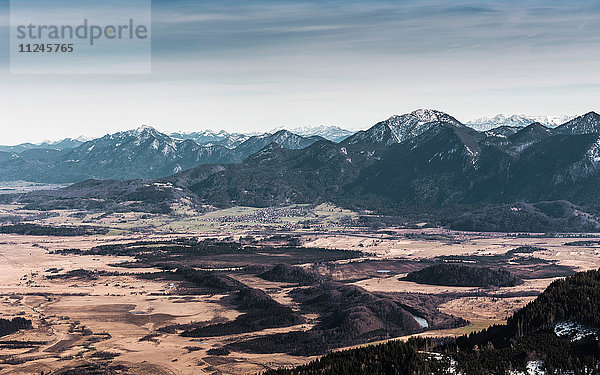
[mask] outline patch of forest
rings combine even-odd
[[[474,346],[469,349],[458,349],[453,345],[445,349],[457,362],[457,366],[466,374],[477,374],[488,375],[502,373],[512,369],[525,373],[527,364],[530,360],[543,362],[543,367],[547,374],[572,374],[576,375],[595,374],[589,370],[596,367],[600,364],[600,353],[597,340],[590,338],[574,341],[564,337],[558,337],[552,330],[544,329],[514,339],[509,346],[502,346],[496,347],[491,343],[486,343],[482,346]]]
[[[494,334],[491,338],[499,337],[506,340],[545,328],[552,327],[555,323],[565,321],[573,321],[588,326],[600,328],[600,269],[578,273],[565,279],[557,280],[551,283],[543,293],[509,318],[506,325],[502,326],[506,333],[502,335]],[[484,331],[478,336],[486,340],[490,334]],[[503,344],[495,339],[496,344]]]
[[[425,339],[412,339],[407,342],[393,341],[385,344],[371,345],[356,349],[332,352],[308,364],[291,369],[279,369],[266,371],[262,375],[353,375],[376,374],[413,375],[429,375],[446,374],[450,364],[449,360],[442,358],[436,358],[422,352],[422,349],[430,344]]]
[[[525,254],[531,254],[537,251],[542,251],[547,250],[547,249],[534,246],[525,245],[527,246],[522,246],[512,249],[505,253],[505,257],[510,258],[514,256],[517,256]]]
[[[98,277],[103,276],[118,276],[124,274],[117,272],[111,272],[103,270],[96,270],[78,269],[70,270],[64,273],[55,273],[55,270],[51,270],[47,272],[51,272],[51,274],[44,276],[48,279],[72,279],[87,280],[89,281],[98,279]]]
[[[293,283],[304,285],[312,285],[324,279],[324,277],[317,273],[300,267],[296,267],[286,264],[278,264],[273,268],[258,275],[260,277],[266,280],[271,281]]]
[[[379,295],[385,296],[397,300],[405,310],[416,316],[423,318],[427,321],[430,329],[448,329],[469,324],[468,322],[453,315],[443,313],[439,310],[439,306],[445,303],[455,299],[472,296],[486,295],[487,293],[480,292],[464,293],[425,294],[421,293],[395,292],[387,292],[389,293],[380,292]]]
[[[470,264],[497,269],[496,268],[506,267],[516,276],[522,279],[533,279],[563,277],[572,275],[576,272],[570,267],[561,265],[556,261],[537,258],[531,254],[537,251],[543,251],[547,249],[529,246],[522,246],[509,250],[505,254],[487,255],[462,255],[440,256],[432,259],[437,262],[452,263]]]
[[[345,263],[332,263],[321,265],[318,271],[329,276],[338,281],[351,282],[368,279],[375,276],[384,277],[407,273],[421,269],[432,263],[431,261],[426,259],[418,260],[405,259],[379,260],[370,259],[366,260],[356,261]]]
[[[564,243],[564,246],[586,246],[584,247],[591,246],[600,246],[600,241],[596,240],[584,240],[580,241],[575,241]]]
[[[156,241],[142,241],[120,244],[111,244],[97,246],[87,251],[76,249],[56,250],[57,254],[97,255],[108,256],[130,256],[135,258],[134,262],[122,263],[120,265],[134,268],[139,267],[159,267],[165,269],[173,269],[178,267],[221,268],[246,267],[252,265],[275,265],[284,262],[288,264],[298,264],[350,259],[363,256],[363,252],[357,251],[301,247],[296,245],[297,239],[291,238],[285,241],[279,241],[280,245],[274,245],[270,239],[267,245],[255,242],[213,239],[181,238],[172,240]]]
[[[65,367],[51,372],[52,375],[108,375],[125,374],[129,373],[129,368],[122,364],[115,364],[105,361],[100,361],[96,359],[92,362],[86,362],[72,366]]]
[[[37,236],[74,236],[97,235],[102,235],[108,233],[108,229],[103,227],[83,226],[49,226],[30,223],[19,223],[21,224],[6,225],[0,226],[0,233],[7,234],[15,234]]]
[[[503,268],[495,269],[487,267],[472,266],[468,266],[460,264],[444,263],[440,263],[425,268],[421,270],[410,273],[402,279],[422,284],[446,286],[473,287],[491,288],[492,287],[512,287],[523,283],[523,280],[517,277],[507,270]]]
[[[269,328],[286,327],[304,323],[306,321],[301,316],[293,311],[290,307],[282,305],[274,300],[263,291],[258,289],[246,287],[240,290],[234,294],[233,303],[237,309],[246,312],[239,316],[232,321],[212,324],[187,330],[181,334],[185,337],[210,337],[236,334],[260,331]]]
[[[3,336],[9,335],[22,329],[28,329],[32,328],[32,324],[31,320],[28,320],[21,317],[16,317],[10,320],[8,319],[0,319],[0,337]]]

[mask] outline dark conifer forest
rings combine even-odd
[[[555,281],[537,298],[509,318],[506,325],[495,325],[483,331],[458,338],[454,341],[412,339],[407,342],[395,341],[332,353],[306,365],[291,369],[270,370],[264,373],[270,375],[354,374],[445,374],[450,368],[468,375],[506,374],[512,370],[525,371],[528,363],[535,361],[549,374],[597,374],[600,366],[600,269],[576,274],[567,278]],[[571,332],[558,332],[557,327],[561,325],[572,327]]]

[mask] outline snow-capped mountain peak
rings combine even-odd
[[[450,116],[440,111],[429,109],[417,109],[409,114],[415,117],[421,122],[427,122],[442,121],[446,117]]]
[[[94,137],[82,135],[81,135],[73,140],[83,143],[91,140],[95,138]]]
[[[461,123],[453,117],[443,112],[429,109],[419,109],[410,113],[401,115],[396,115],[392,116],[386,120],[376,124],[368,130],[359,132],[349,138],[345,141],[349,144],[365,143],[389,145],[402,142],[416,137],[424,133],[434,127],[444,125],[450,125],[458,127],[464,127]]]
[[[139,134],[146,133],[154,133],[158,132],[151,126],[147,125],[142,125],[135,129],[135,133]]]

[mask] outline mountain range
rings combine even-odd
[[[23,203],[51,207],[53,202],[65,204],[61,196],[77,197],[83,206],[102,199],[117,207],[132,200],[166,206],[183,196],[198,204],[225,207],[234,205],[263,206],[330,201],[343,206],[389,212],[472,212],[472,216],[461,218],[461,227],[471,222],[475,227],[491,214],[504,216],[497,218],[501,223],[519,220],[526,226],[529,221],[560,223],[561,227],[600,228],[595,214],[600,206],[600,116],[592,111],[552,129],[537,122],[515,130],[509,127],[482,132],[470,128],[449,115],[435,110],[418,110],[408,114],[392,117],[337,143],[316,136],[304,137],[283,130],[276,133],[251,137],[233,149],[215,145],[200,146],[191,140],[175,140],[151,128],[144,128],[103,137],[67,151],[30,150],[21,154],[0,153],[3,178],[10,172],[31,170],[52,181],[89,177],[123,179],[136,177],[159,178],[150,183],[130,181],[105,183],[101,181],[85,182],[52,193],[52,198],[38,192],[18,197]],[[527,205],[538,202],[556,202],[534,206]],[[143,169],[145,176],[134,174]]]
[[[290,129],[283,127],[276,128],[266,133],[230,133],[224,130],[216,132],[211,130],[206,130],[199,132],[178,132],[168,133],[172,138],[185,140],[190,139],[201,145],[207,146],[212,145],[220,145],[231,149],[235,148],[253,136],[257,136],[265,138],[271,135],[278,133],[283,130],[306,138],[315,137],[320,137],[335,142],[339,142],[353,134],[354,132],[335,126],[307,126]]]
[[[288,129],[284,127],[278,127],[267,133],[231,133],[224,130],[217,131],[205,130],[194,132],[176,132],[164,133],[175,140],[191,140],[201,146],[223,146],[232,150],[253,136],[269,135],[284,130],[306,138],[317,136],[338,143],[356,134],[356,132],[335,126],[307,126]],[[574,118],[574,116],[543,116],[509,115],[500,114],[493,117],[483,117],[465,123],[465,125],[479,131],[510,132],[511,134],[521,128],[536,122],[550,128],[554,128]],[[67,138],[55,141],[46,141],[39,143],[23,143],[16,145],[0,145],[0,151],[20,153],[26,150],[35,149],[63,150],[77,147],[93,138],[81,136],[76,138]],[[393,116],[385,122],[401,121],[400,116]]]
[[[122,180],[140,178],[157,178],[166,176],[204,164],[229,163],[238,163],[273,142],[289,149],[303,148],[323,138],[316,136],[306,138],[284,130],[249,137],[233,148],[211,143],[201,145],[190,139],[173,138],[148,126],[143,126],[133,130],[108,135],[82,143],[73,148],[55,149],[30,148],[20,152],[0,151],[0,180],[21,180],[39,182],[64,183],[82,181],[90,178]]]
[[[38,144],[26,143],[14,146],[0,146],[0,180],[24,180],[36,182],[68,183],[80,181],[90,178],[105,179],[159,178],[204,164],[219,164],[240,163],[245,159],[273,142],[287,149],[302,149],[317,141],[325,139],[349,146],[361,147],[369,151],[378,151],[414,138],[429,131],[435,123],[453,124],[464,129],[474,124],[464,125],[454,117],[439,111],[431,110],[418,110],[408,114],[393,116],[376,124],[369,129],[355,133],[338,127],[326,126],[297,128],[292,131],[277,129],[269,133],[251,134],[205,131],[189,133],[161,133],[150,127],[141,127],[135,130],[110,134],[100,138],[88,140],[82,137]],[[516,138],[523,138],[526,132],[515,134],[524,128],[531,129],[524,116],[505,116],[500,115],[491,119],[489,123],[502,125],[484,132],[488,139],[507,138],[496,143],[500,145],[509,145],[507,151],[514,153],[527,146],[527,142],[516,142]],[[590,133],[585,129],[593,124],[581,124],[579,132]],[[543,119],[547,123],[558,120],[548,117]]]

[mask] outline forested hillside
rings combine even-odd
[[[279,375],[340,374],[441,374],[450,371],[471,375],[507,374],[510,370],[526,371],[527,366],[543,369],[548,374],[597,374],[600,367],[600,269],[576,274],[552,283],[539,297],[509,318],[507,324],[493,326],[481,332],[457,338],[455,342],[439,340],[410,340],[406,343],[397,341],[329,354],[307,365],[292,369],[267,371],[266,374]]]

